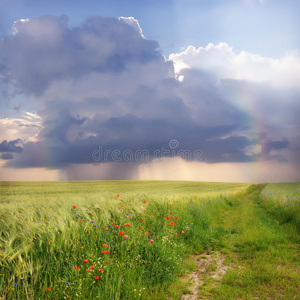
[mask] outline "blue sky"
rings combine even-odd
[[[298,33],[300,2],[295,0],[230,0],[226,1],[194,0],[124,0],[96,1],[0,0],[0,156],[0,180],[146,179],[168,179],[222,181],[300,181],[300,125],[298,117],[300,108],[300,42]]]
[[[180,51],[180,47],[186,48],[189,44],[197,47],[212,43],[226,42],[237,51],[245,50],[254,53],[279,57],[292,50],[300,48],[300,39],[296,29],[300,27],[298,13],[300,9],[300,3],[296,0],[262,0],[165,0],[100,0],[75,1],[67,0],[62,1],[36,0],[0,0],[1,22],[0,33],[2,37],[10,33],[14,21],[23,18],[35,18],[46,14],[50,14],[58,16],[64,14],[70,17],[70,25],[76,26],[85,20],[89,16],[100,15],[106,17],[132,16],[138,20],[147,38],[154,39],[158,41],[164,54]]]

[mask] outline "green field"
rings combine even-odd
[[[175,181],[83,181],[79,182],[0,182],[0,299],[180,299],[185,294],[193,294],[200,299],[288,299],[300,298],[299,255],[299,184],[278,184],[258,185],[231,183],[180,182]],[[193,291],[193,283],[185,280],[188,273],[199,273],[195,256],[199,261],[202,257],[211,258],[222,257],[222,265],[227,269],[219,279],[215,274],[221,266],[213,258],[201,275],[202,284]]]

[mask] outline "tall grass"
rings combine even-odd
[[[272,184],[268,184],[261,192],[259,200],[260,206],[264,208],[270,215],[278,221],[280,225],[283,225],[290,228],[290,232],[300,241],[300,183],[276,183]]]
[[[230,207],[231,199],[237,196],[237,192],[243,191],[248,185],[236,185],[236,191],[233,184],[223,185],[223,189],[216,185],[217,193],[212,190],[212,185],[189,183],[171,183],[167,186],[161,183],[133,182],[106,182],[107,186],[103,183],[89,182],[83,183],[40,183],[36,186],[29,183],[2,184],[0,222],[0,296],[6,299],[146,299],[154,296],[158,299],[162,290],[182,272],[183,261],[189,254],[217,247],[221,242],[221,232],[211,226],[212,222],[221,212]],[[157,194],[160,189],[161,195]]]

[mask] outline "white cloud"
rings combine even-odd
[[[4,140],[10,141],[11,140],[21,139],[25,142],[32,142],[37,141],[38,135],[43,126],[42,127],[42,122],[39,116],[34,113],[25,112],[23,118],[6,118],[0,119],[0,128],[1,138],[0,142]]]
[[[26,18],[28,19],[21,19],[14,22],[13,27],[13,33],[14,35],[18,33],[18,27],[20,23],[24,23],[28,21],[30,21],[30,19]]]
[[[38,114],[29,112],[24,112],[26,113],[22,116],[26,119],[32,120],[36,120],[39,119],[40,121],[41,118]]]
[[[120,20],[126,23],[127,24],[131,25],[138,33],[138,34],[144,38],[145,38],[143,34],[143,32],[139,24],[138,20],[132,17],[125,17],[121,16],[123,17],[119,17],[119,21]]]
[[[237,54],[234,52],[232,47],[225,43],[220,43],[217,45],[209,44],[205,47],[200,47],[197,49],[191,45],[183,52],[169,55],[169,59],[173,60],[175,65],[175,71],[179,77],[182,69],[191,68],[202,70],[216,75],[219,80],[224,79],[246,80],[256,82],[268,82],[276,87],[299,87],[300,77],[300,56],[298,52],[293,52],[281,58],[264,57],[258,54],[254,54],[243,51]]]

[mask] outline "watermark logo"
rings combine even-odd
[[[180,149],[180,144],[178,140],[173,139],[168,142],[168,148],[160,147],[162,148],[150,151],[146,149],[131,150],[129,149],[122,150],[118,149],[106,149],[101,145],[96,149],[92,153],[92,159],[97,162],[106,162],[110,161],[119,162],[148,162],[154,159],[159,158],[165,161],[179,157],[185,160],[190,161],[202,161],[202,150],[197,150],[193,151],[185,149]]]
[[[169,141],[169,146],[171,149],[175,149],[179,147],[179,142],[175,139],[173,139]]]

